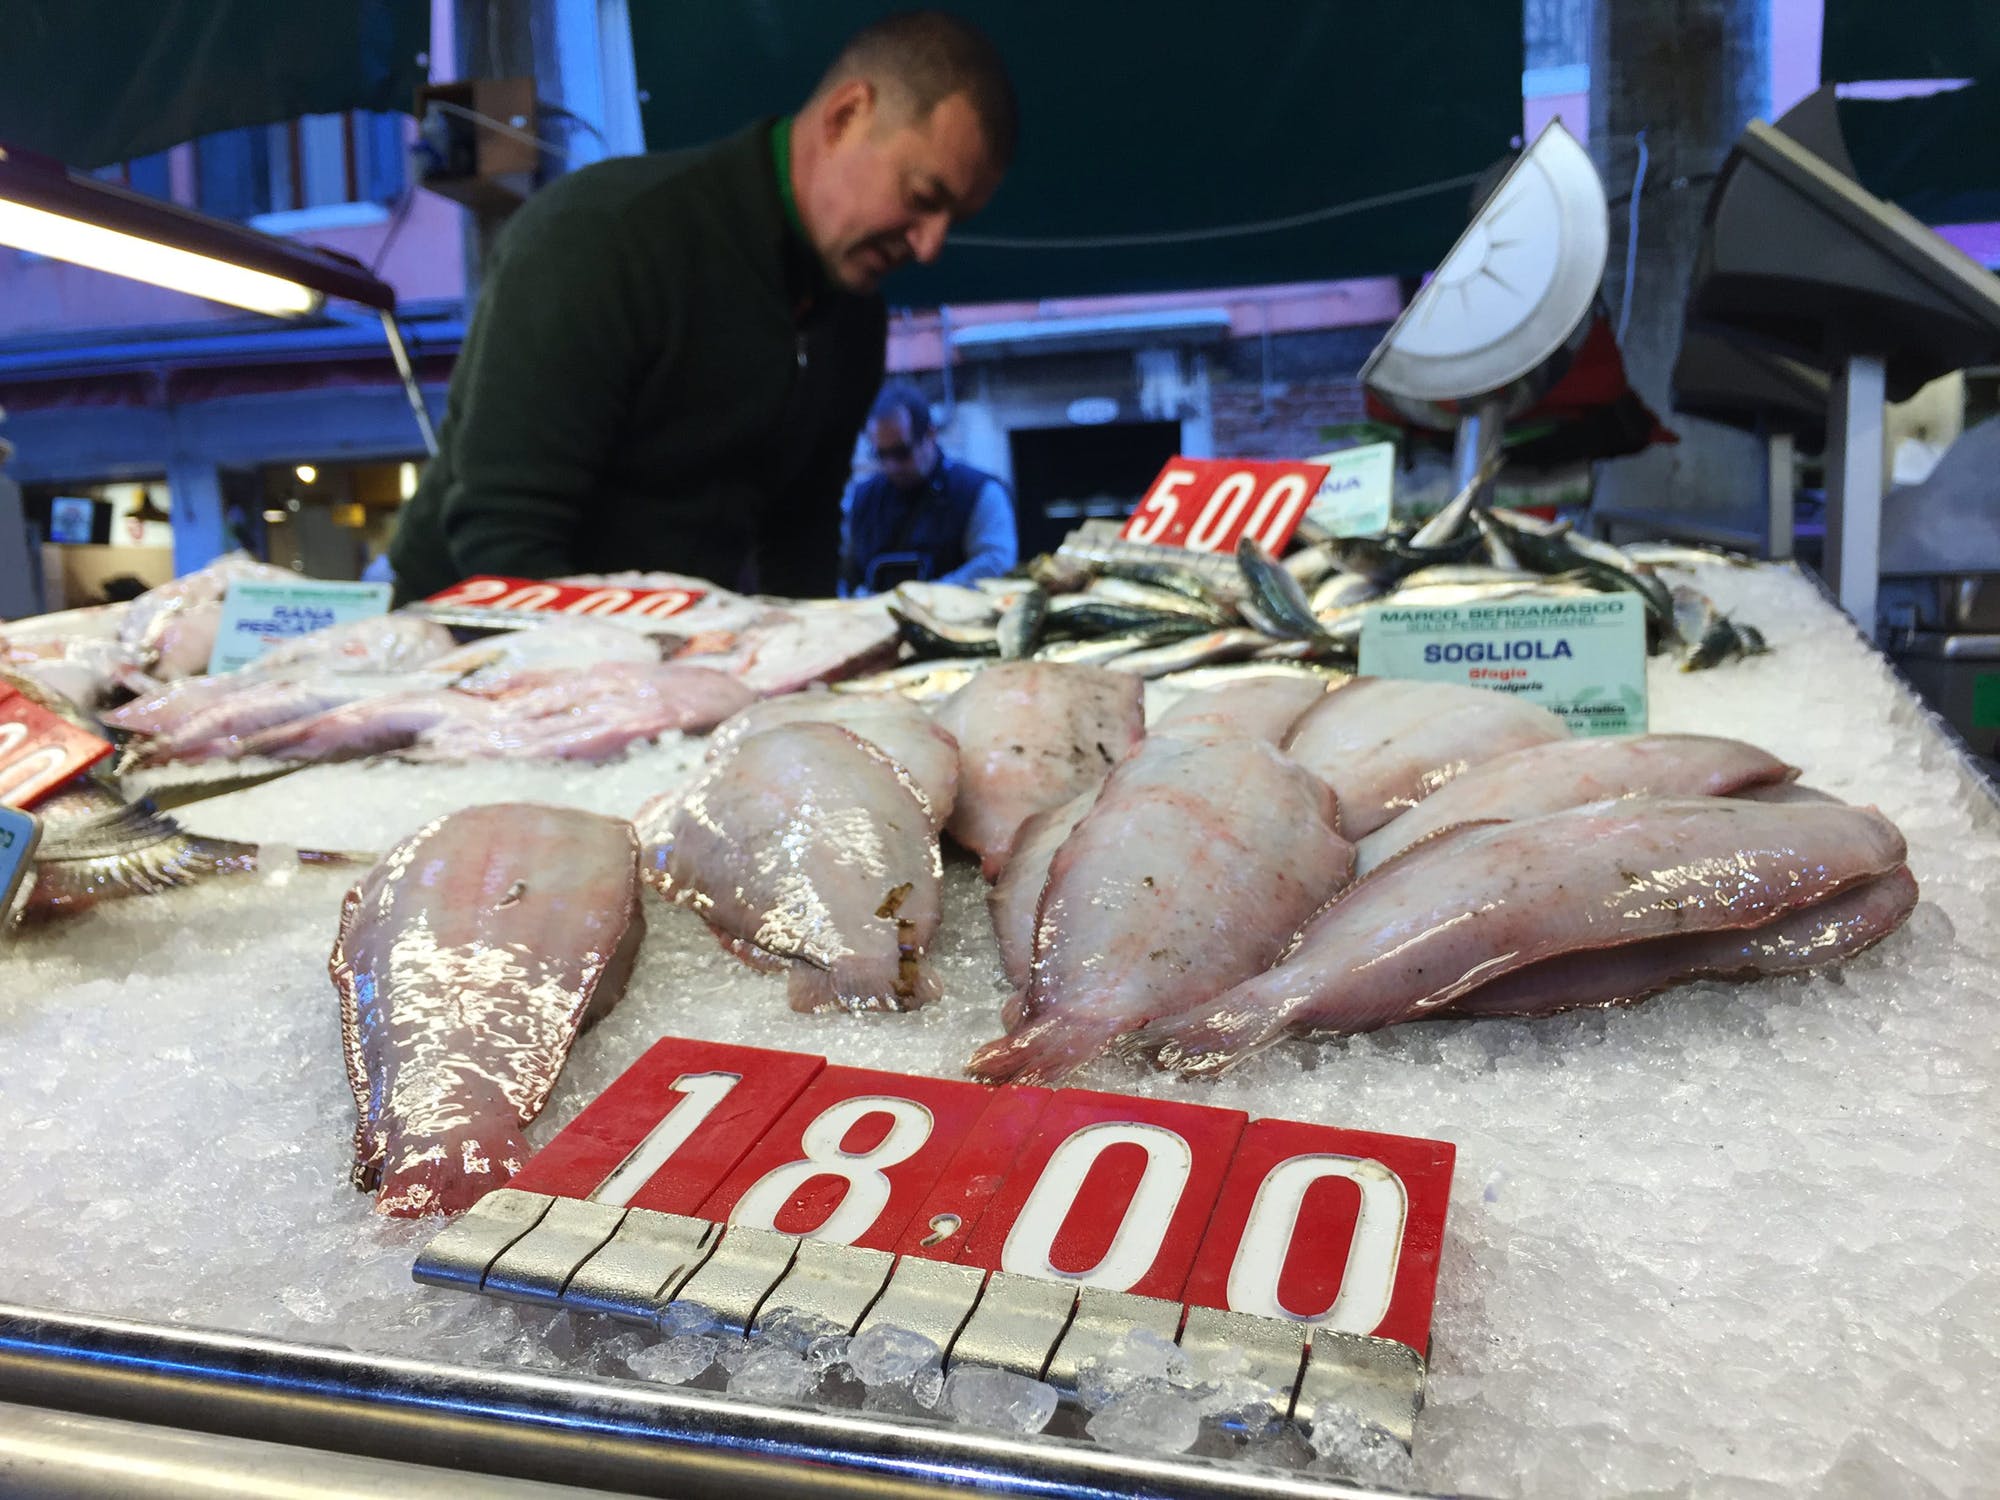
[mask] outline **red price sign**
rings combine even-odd
[[[705,595],[703,590],[680,588],[647,589],[612,586],[587,587],[480,574],[465,580],[424,601],[436,605],[472,606],[497,610],[576,616],[663,619],[682,613]]]
[[[1262,1118],[1245,1131],[1204,1232],[1200,1252],[1183,1294],[1186,1302],[1396,1340],[1426,1352],[1455,1149],[1449,1143],[1352,1131]]]
[[[1168,462],[1138,505],[1121,533],[1123,539],[1207,553],[1230,553],[1245,534],[1252,536],[1275,556],[1284,548],[1330,469],[1326,465],[1296,462],[1175,458]]]
[[[81,730],[0,683],[0,805],[24,809],[78,773],[111,754],[111,745]]]

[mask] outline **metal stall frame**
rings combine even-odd
[[[488,1476],[687,1500],[742,1496],[911,1500],[955,1492],[1035,1496],[1055,1500],[1251,1500],[1375,1500],[1389,1492],[1205,1458],[1147,1458],[1078,1441],[1016,1438],[871,1414],[787,1408],[672,1387],[452,1365],[330,1347],[0,1303],[0,1401],[79,1414],[92,1422],[35,1424],[80,1445],[139,1451],[148,1432],[156,1447],[164,1427],[217,1438],[193,1451],[219,1478],[270,1473],[272,1444],[406,1466],[389,1474],[455,1469],[467,1481]],[[0,1481],[24,1461],[0,1431]]]

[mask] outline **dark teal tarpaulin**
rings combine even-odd
[[[211,132],[346,110],[409,111],[427,70],[419,58],[429,46],[429,0],[9,0],[0,10],[0,143],[26,147],[85,170],[143,156]]]
[[[987,29],[1008,58],[1024,108],[1020,144],[1009,182],[934,268],[900,271],[887,290],[899,304],[984,300],[1284,282],[1430,269],[1466,224],[1470,178],[1498,158],[1521,129],[1522,9],[1506,0],[1429,0],[1419,7],[1368,0],[1157,0],[1148,6],[1085,0],[965,0],[952,7]],[[849,33],[895,5],[864,0],[634,0],[630,14],[647,141],[655,149],[718,138],[756,116],[796,107]],[[1054,248],[987,248],[984,238],[1072,241]],[[1262,224],[1257,231],[1204,238],[1200,230]],[[1333,216],[1323,210],[1387,198],[1380,206]]]
[[[1993,80],[1950,92],[1918,98],[1888,100],[1846,99],[1838,105],[1842,134],[1862,185],[1928,224],[2000,222],[2000,74]]]
[[[1826,0],[1823,28],[1821,78],[1828,82],[1941,78],[2000,78],[2000,4],[1993,0]]]

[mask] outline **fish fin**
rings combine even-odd
[[[1028,997],[1025,986],[1010,995],[1003,1001],[1000,1014],[1003,1027],[1010,1032],[1019,1028],[1028,1017]]]
[[[708,929],[724,950],[746,965],[762,973],[774,974],[797,968],[790,961],[770,952],[747,939],[739,938],[711,925]]]
[[[505,1185],[527,1160],[531,1151],[522,1138],[512,1109],[499,1101],[484,1112],[446,1134],[430,1137],[421,1144],[402,1142],[393,1126],[385,1132],[385,1152],[378,1170],[377,1214],[393,1217],[419,1217],[434,1213],[457,1215],[494,1189]]]
[[[969,1076],[988,1083],[1057,1084],[1104,1052],[1118,1037],[1121,1029],[1114,1026],[1087,1026],[1076,1024],[1057,1014],[1039,1018],[977,1049],[965,1068]]]
[[[1155,1067],[1188,1076],[1214,1076],[1285,1035],[1289,1025],[1285,1011],[1264,1007],[1246,1009],[1231,1004],[1231,990],[1202,1008],[1155,1021],[1134,1039],[1135,1050],[1149,1051]]]
[[[994,850],[980,851],[980,870],[982,878],[989,884],[997,882],[1007,865],[1011,856],[1012,846],[1011,840],[1007,847]]]

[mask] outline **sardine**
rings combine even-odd
[[[1081,638],[1138,632],[1187,634],[1213,628],[1207,615],[1181,610],[1161,610],[1148,604],[1128,603],[1095,594],[1072,595],[1051,603],[1046,634],[1052,638]]]
[[[904,641],[920,656],[938,657],[999,656],[1000,648],[997,622],[972,624],[949,622],[927,612],[913,602],[898,598],[887,604],[888,611],[897,623]]]
[[[1520,570],[1520,560],[1508,542],[1503,527],[1484,512],[1476,512],[1472,518],[1481,536],[1486,559],[1494,568],[1502,570]]]
[[[971,680],[985,663],[976,658],[963,657],[922,660],[830,684],[834,692],[860,695],[896,693],[920,702],[944,698]]]
[[[1485,563],[1464,563],[1433,566],[1418,570],[1402,578],[1397,589],[1398,594],[1431,587],[1463,586],[1468,587],[1539,584],[1546,576],[1517,567],[1504,568]]]
[[[1295,927],[1343,882],[1351,869],[1352,849],[1336,832],[1333,799],[1325,786],[1267,744],[1243,737],[1203,741],[1172,736],[1148,741],[1113,773],[1096,802],[1054,855],[1037,911],[1029,983],[1010,1033],[978,1050],[968,1069],[987,1081],[1054,1083],[1089,1061],[1122,1034],[1196,1004],[1272,963]]]
[[[1621,545],[1619,550],[1634,562],[1647,566],[1692,569],[1715,565],[1725,565],[1738,568],[1751,568],[1757,566],[1755,558],[1723,549],[1662,542],[1635,542]]]
[[[1105,663],[1107,669],[1141,678],[1154,678],[1206,664],[1242,660],[1271,644],[1271,637],[1254,628],[1234,627],[1209,632],[1125,653]]]
[[[1135,676],[1097,668],[1032,662],[1000,664],[982,673],[936,710],[936,721],[955,738],[961,751],[958,801],[947,828],[956,841],[980,856],[985,877],[993,881],[1003,868],[1021,824],[1034,813],[1059,806],[1098,783],[1143,735],[1142,685]]]
[[[1087,597],[1146,608],[1156,613],[1188,617],[1213,626],[1223,625],[1234,618],[1234,610],[1207,597],[1190,595],[1170,589],[1122,577],[1104,577],[1093,581],[1086,592]]]
[[[1332,787],[1338,799],[1342,833],[1356,841],[1386,824],[1476,764],[1521,747],[1566,739],[1569,733],[1559,715],[1512,695],[1451,684],[1358,677],[1321,698],[1295,725],[1283,748]]]
[[[1290,1031],[1363,1032],[1432,1013],[1515,971],[1562,955],[1608,949],[1656,938],[1722,931],[1753,931],[1903,865],[1906,845],[1894,825],[1872,809],[1705,798],[1623,798],[1511,823],[1460,826],[1413,849],[1354,885],[1305,924],[1281,963],[1197,1008],[1148,1030],[1159,1064],[1184,1073],[1213,1074]]]
[[[1088,666],[1108,666],[1113,661],[1138,651],[1188,637],[1205,629],[1199,622],[1189,622],[1187,627],[1160,628],[1155,627],[1090,638],[1052,642],[1037,650],[1035,660],[1057,665]]]
[[[1364,576],[1350,573],[1336,572],[1324,579],[1310,594],[1310,606],[1315,618],[1323,622],[1329,613],[1380,597],[1385,591],[1383,586]]]
[[[1030,586],[1019,594],[1000,616],[996,630],[998,653],[1003,660],[1019,660],[1029,656],[1040,642],[1048,620],[1050,602],[1046,593],[1038,587]]]
[[[1241,608],[1267,634],[1289,639],[1312,639],[1322,634],[1309,599],[1296,579],[1273,559],[1256,539],[1246,534],[1237,542],[1236,557],[1245,581],[1246,598]]]
[[[503,803],[471,808],[434,821],[397,845],[346,897],[328,968],[339,997],[348,1076],[358,1109],[355,1182],[378,1193],[376,1212],[401,1216],[459,1212],[513,1176],[529,1153],[520,1131],[541,1112],[579,1031],[618,1002],[643,935],[637,841],[629,823],[571,809]]]
[[[1732,796],[1754,787],[1785,782],[1798,775],[1796,769],[1752,745],[1736,740],[1703,735],[1650,734],[1632,736],[1571,738],[1518,748],[1476,765],[1407,812],[1360,841],[1356,873],[1364,874],[1435,833],[1460,823],[1527,818],[1606,799],[1629,796]]]
[[[1309,592],[1335,571],[1336,565],[1330,552],[1318,546],[1307,546],[1293,550],[1281,560],[1281,565]]]
[[[1164,561],[1141,561],[1123,558],[1115,558],[1101,565],[1098,571],[1103,579],[1125,580],[1142,585],[1150,585],[1180,594],[1199,603],[1214,605],[1218,602],[1216,585],[1198,571],[1179,563]]]
[[[698,913],[728,949],[753,967],[787,971],[789,1003],[800,1012],[911,1010],[936,999],[941,989],[926,956],[938,932],[941,877],[935,811],[905,770],[874,746],[832,723],[799,722],[746,736],[714,762],[687,792],[651,803],[639,816],[647,876],[668,898]]]

